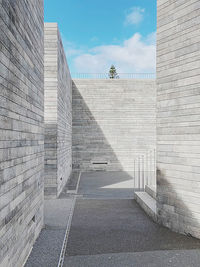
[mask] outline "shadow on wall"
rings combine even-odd
[[[126,155],[126,151],[120,151],[123,157],[127,158],[129,162],[132,162],[132,170],[128,170],[123,167],[115,152],[105,136],[100,126],[97,122],[94,116],[83,98],[74,82],[73,83],[73,96],[72,100],[73,104],[72,114],[73,112],[72,135],[73,166],[74,171],[90,172],[93,171],[126,172],[126,175],[124,175],[122,180],[115,181],[116,184],[122,182],[121,186],[127,187],[126,182],[131,179],[133,180],[132,187],[136,190],[141,190],[142,183],[138,179],[142,179],[142,176],[139,178],[139,176],[135,175],[134,168],[134,159],[141,155],[139,152],[134,152],[134,156],[132,153]],[[110,129],[113,136],[114,141],[117,147],[117,139],[120,137],[112,133],[115,133],[110,124],[112,117],[110,119],[102,121],[109,132]],[[120,138],[124,138],[123,134]],[[120,144],[121,146],[124,144]],[[143,150],[141,153],[145,151]]]
[[[73,129],[72,141],[73,147],[73,170],[81,170],[82,172],[95,171],[113,171],[124,172],[128,175],[123,175],[123,179],[115,180],[113,179],[105,181],[100,181],[98,185],[96,184],[93,189],[97,193],[107,192],[109,194],[115,190],[120,192],[120,186],[122,186],[129,182],[128,180],[133,179],[134,181],[133,187],[136,191],[142,189],[137,185],[138,181],[138,177],[132,172],[125,170],[112,147],[105,136],[101,128],[95,119],[75,84],[73,82],[73,108]],[[191,236],[200,236],[199,225],[199,220],[191,207],[185,199],[185,196],[181,194],[179,188],[176,190],[167,180],[164,174],[158,170],[157,173],[157,199],[158,221],[165,226],[170,228],[175,231]],[[132,161],[133,166],[134,164],[134,160],[136,156],[130,153],[128,156]],[[92,173],[90,179],[91,184],[92,182]],[[138,153],[137,157],[143,153],[143,150],[140,154]],[[100,176],[99,179],[103,179]],[[184,190],[182,190],[182,191],[184,195]]]
[[[108,142],[104,134],[88,107],[86,103],[73,81],[73,121],[72,125],[73,131],[72,136],[73,158],[73,170],[90,171],[122,171],[123,168],[111,146]]]
[[[175,186],[170,184],[164,174],[161,170],[157,169],[157,204],[158,222],[163,225],[173,230],[173,231],[181,233],[191,237],[195,237],[200,238],[200,218],[194,216],[200,216],[194,213],[190,207],[191,203],[187,205],[185,199],[188,197],[184,194],[184,190],[182,190],[182,193],[178,192],[174,187]],[[195,199],[195,195],[191,197]],[[179,184],[179,191],[181,186]],[[198,206],[194,204],[193,204],[191,205]]]

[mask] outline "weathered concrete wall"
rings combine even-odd
[[[144,152],[155,149],[156,121],[155,123],[156,111],[156,95],[155,80],[86,80],[73,80],[73,142],[73,168],[83,171],[100,170],[117,171],[121,170],[130,171],[134,171],[134,159]]]
[[[0,2],[0,109],[0,266],[17,266],[21,267],[26,259],[43,225],[43,195],[44,185],[43,181],[44,157],[43,111],[43,44],[43,0],[21,1],[18,0],[14,1],[5,0]]]
[[[199,33],[200,1],[186,0],[182,1],[158,0],[158,25],[157,48],[157,80],[158,100],[157,133],[158,137],[157,150],[157,181],[157,191],[159,220],[165,225],[177,231],[195,236],[200,237],[200,176],[200,159],[199,155],[200,143],[200,105],[199,101],[200,95],[200,37]]]
[[[55,197],[59,195],[66,183],[71,173],[72,167],[72,91],[72,83],[62,43],[58,29],[58,25],[55,23],[45,23],[45,58],[44,62],[45,66],[45,195],[49,197]]]

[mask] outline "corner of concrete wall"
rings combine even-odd
[[[72,157],[71,153],[72,125],[72,82],[64,50],[57,23],[45,23],[45,58],[44,62],[45,68],[45,197],[58,197],[71,174],[72,169],[72,165],[71,161]]]

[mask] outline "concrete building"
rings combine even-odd
[[[72,81],[57,23],[43,23],[43,0],[19,1],[0,0],[0,123],[0,267],[21,267],[25,262],[43,226],[43,212],[44,198],[58,198],[65,187],[73,171],[78,172],[107,171],[124,171],[137,181],[133,187],[144,191],[135,194],[136,200],[155,221],[177,232],[200,238],[200,208],[199,204],[200,194],[200,159],[199,155],[200,139],[199,101],[200,89],[200,54],[199,29],[200,5],[198,1],[190,0],[175,1],[167,0],[158,0],[157,69],[157,81],[149,79],[119,79],[115,80],[105,79],[76,79]],[[155,165],[151,163],[157,148],[157,189],[155,185]],[[141,176],[143,185],[140,186]]]

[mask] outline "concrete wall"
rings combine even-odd
[[[156,95],[155,80],[87,80],[84,79],[80,80],[74,80],[73,87],[73,169],[84,171],[101,170],[116,171],[123,170],[132,172],[134,169],[134,158],[143,153],[155,148],[155,143],[156,127],[155,123],[156,111]]]
[[[200,95],[200,38],[199,31],[200,5],[199,1],[187,0],[182,1],[158,0],[158,25],[157,48],[157,83],[158,99],[157,132],[158,138],[157,149],[158,153],[157,158],[157,184],[158,212],[160,222],[174,230],[195,236],[200,237],[200,176],[200,158],[199,154],[200,146],[200,105],[199,101]]]
[[[5,0],[0,2],[0,109],[0,266],[8,267],[10,266],[21,267],[29,253],[43,225],[43,191],[44,187],[43,182],[44,149],[43,126],[43,14],[43,0],[21,1],[13,1]]]
[[[49,197],[55,197],[59,195],[66,183],[71,173],[72,167],[72,91],[72,82],[60,36],[57,24],[55,23],[45,23],[45,58],[44,62],[45,66],[45,195]]]

